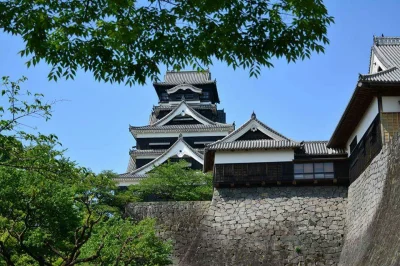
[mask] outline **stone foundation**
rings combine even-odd
[[[337,265],[343,242],[347,189],[343,187],[274,187],[272,188],[250,188],[216,189],[211,206],[204,212],[208,203],[192,203],[188,202],[170,203],[154,203],[132,204],[129,208],[130,215],[138,218],[149,217],[160,218],[159,223],[165,238],[172,238],[177,245],[175,247],[176,265],[304,265]],[[189,215],[192,211],[196,214]]]

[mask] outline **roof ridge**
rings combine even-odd
[[[384,74],[389,73],[399,68],[397,66],[393,66],[385,70],[378,72],[370,74],[359,74],[359,80],[363,80],[365,78],[370,77],[374,77],[379,76]]]
[[[253,141],[257,141],[272,142],[291,142],[298,143],[298,142],[290,140],[285,139],[283,140],[266,139],[265,139],[254,139],[250,140],[236,140],[231,142],[238,142]]]
[[[386,37],[382,36],[383,37],[375,36],[374,36],[373,40],[375,45],[400,45],[400,37],[398,36],[390,36]]]
[[[204,69],[206,70],[181,70],[177,71],[173,70],[167,70],[166,73],[182,73],[193,72],[197,73],[206,72],[210,72],[210,70],[208,69]]]

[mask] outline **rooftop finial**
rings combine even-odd
[[[255,119],[256,117],[256,115],[254,111],[253,112],[251,116],[252,119]]]
[[[184,101],[185,101],[185,99],[184,95],[182,95],[181,100]]]
[[[184,138],[183,137],[182,133],[180,133],[178,138],[180,139]]]

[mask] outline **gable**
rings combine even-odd
[[[215,125],[215,122],[214,122],[203,116],[199,113],[189,106],[187,105],[185,101],[182,101],[177,107],[168,114],[158,121],[153,124],[153,126],[163,126],[168,124],[171,125],[176,125],[175,122],[180,121],[178,124],[183,124],[180,122],[187,121],[192,121],[192,123],[185,123],[188,124],[196,124],[211,125]],[[198,122],[193,122],[193,121],[197,121]]]
[[[200,94],[202,93],[202,89],[201,89],[189,84],[181,84],[165,91],[169,94],[177,93],[176,92],[180,90],[184,91],[189,90],[195,93]]]
[[[197,152],[192,148],[180,137],[168,150],[158,157],[140,168],[137,169],[130,174],[137,175],[143,175],[150,171],[155,167],[165,162],[170,158],[179,158],[190,157],[202,165],[203,165],[203,159],[202,155]]]
[[[272,138],[266,134],[257,129],[253,130],[255,131],[251,130],[250,130],[245,133],[237,139],[237,141],[244,140],[272,140]]]
[[[254,117],[253,117],[246,123],[241,127],[220,141],[229,142],[230,142],[238,140],[243,137],[243,138],[250,137],[254,137],[254,135],[247,132],[259,132],[255,134],[257,134],[265,139],[268,139],[280,141],[285,140],[290,140],[280,134],[259,121]]]
[[[200,124],[202,123],[191,116],[189,115],[177,115],[164,125],[177,125],[194,124]]]

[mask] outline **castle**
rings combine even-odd
[[[215,107],[219,101],[215,81],[211,80],[210,72],[167,72],[163,85],[155,84],[160,100],[159,106],[154,106],[149,125],[142,127],[129,127],[138,144],[130,153],[130,166],[127,172],[117,179],[121,187],[140,182],[153,167],[169,160],[185,159],[191,167],[213,173],[215,189],[212,201],[196,202],[144,202],[128,204],[126,213],[134,219],[152,217],[157,219],[162,236],[174,242],[174,265],[191,266],[222,265],[271,265],[275,266],[336,265],[346,266],[385,265],[400,265],[400,259],[400,218],[400,193],[400,137],[398,133],[400,118],[400,38],[374,37],[370,58],[369,74],[359,76],[353,94],[330,140],[326,141],[300,141],[292,140],[260,121],[254,112],[246,123],[236,129],[234,125],[226,124],[225,113]]]
[[[248,121],[235,130],[235,124],[226,124],[226,115],[224,111],[217,108],[219,100],[216,80],[211,80],[211,74],[208,70],[200,72],[196,71],[167,72],[164,81],[153,84],[159,99],[158,105],[153,107],[148,126],[130,126],[129,129],[136,141],[136,147],[130,151],[129,165],[126,173],[121,175],[117,180],[121,187],[138,183],[154,167],[169,160],[186,159],[192,169],[201,169],[207,172],[213,172],[215,186],[268,185],[303,185],[308,184],[331,185],[347,185],[355,181],[381,149],[383,144],[389,141],[400,125],[400,93],[397,88],[400,81],[400,38],[375,37],[371,52],[369,74],[360,75],[354,92],[330,140],[326,141],[298,141],[292,140],[258,120],[254,112]]]

